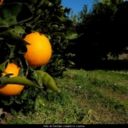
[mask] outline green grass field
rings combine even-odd
[[[78,70],[68,70],[63,73],[63,77],[59,78],[56,78],[58,85],[61,90],[61,94],[59,95],[53,92],[49,92],[48,97],[48,99],[41,97],[38,98],[38,103],[36,107],[36,111],[34,113],[30,112],[26,115],[23,115],[21,112],[15,113],[12,115],[7,116],[4,121],[8,124],[49,124],[53,123],[60,124],[121,124],[128,123],[128,76],[127,72],[97,70],[90,71]]]

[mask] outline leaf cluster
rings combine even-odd
[[[72,24],[71,20],[69,20],[66,14],[69,13],[69,9],[63,7],[60,0],[51,1],[45,0],[26,0],[28,1],[22,0],[5,0],[3,5],[0,6],[1,15],[0,20],[0,55],[1,53],[0,60],[0,69],[1,73],[5,68],[8,62],[14,62],[20,66],[21,68],[20,76],[26,76],[27,79],[29,79],[37,84],[40,82],[35,80],[36,79],[33,72],[31,71],[36,70],[35,68],[30,68],[25,60],[23,56],[27,49],[25,43],[23,39],[25,35],[32,32],[33,31],[37,31],[46,34],[50,41],[53,47],[53,56],[50,63],[47,65],[43,67],[38,67],[37,69],[40,69],[48,72],[53,75],[58,76],[56,75],[61,75],[64,70],[65,70],[67,65],[71,64],[70,60],[71,54],[66,51],[66,49],[69,45],[69,41],[77,37],[77,35],[73,32],[72,31]],[[46,96],[46,91],[42,91],[37,88],[29,87],[25,86],[25,90],[23,91],[21,95],[17,96],[10,97],[8,96],[0,96],[1,102],[1,107],[7,108],[8,109],[21,110],[26,111],[31,110],[34,108],[36,97],[38,97],[38,95],[42,95]],[[52,79],[49,75],[49,78]],[[44,81],[48,81],[47,79]]]
[[[79,36],[80,34],[80,37],[75,41],[74,46],[72,49],[75,49],[74,52],[76,54],[75,61],[77,66],[84,67],[91,65],[97,65],[103,61],[107,61],[108,59],[108,54],[118,57],[119,54],[127,52],[128,41],[127,38],[128,20],[127,14],[128,12],[128,3],[127,1],[117,0],[113,1],[111,0],[107,0],[107,4],[105,1],[101,0],[101,2],[97,2],[93,7],[92,11],[87,13],[85,6],[83,9],[81,13],[80,12],[81,18],[80,22],[77,25],[77,31]]]

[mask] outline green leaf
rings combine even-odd
[[[25,4],[19,3],[12,3],[10,4],[5,4],[2,6],[0,8],[1,15],[0,20],[0,27],[8,27],[12,25],[14,25],[25,22],[28,20],[29,20],[30,16],[32,16],[32,14],[30,10]]]
[[[6,4],[0,8],[1,15],[0,20],[0,27],[7,26],[5,27],[9,27],[11,25],[17,24],[17,19],[16,19],[19,12],[20,12],[22,5],[20,4]]]
[[[14,28],[9,29],[8,33],[11,33],[9,34],[13,36],[11,37],[22,37],[23,34],[25,34],[25,31],[23,27],[17,25],[17,26],[12,27]]]
[[[33,73],[36,74],[36,78],[38,79],[38,83],[39,83],[41,87],[43,85],[44,86],[48,89],[50,89],[54,91],[59,93],[60,91],[58,87],[57,86],[55,79],[50,75],[46,72],[39,70],[37,70]]]
[[[2,76],[4,77],[0,77],[0,86],[5,86],[7,84],[20,84],[30,87],[34,87],[37,88],[35,87],[39,88],[39,86],[35,84],[35,83],[23,76],[21,77],[22,76],[12,77]]]
[[[70,40],[74,40],[74,39],[78,38],[78,34],[76,33],[68,33],[68,36],[67,34],[66,39]]]
[[[5,63],[0,64],[0,72],[2,73],[6,66],[8,62],[8,61],[3,62]]]

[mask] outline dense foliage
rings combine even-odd
[[[0,71],[2,72],[5,68],[7,63],[10,62],[14,62],[20,66],[21,67],[20,76],[26,76],[27,74],[27,78],[31,80],[35,83],[37,82],[34,78],[36,77],[41,85],[45,84],[40,82],[42,82],[40,78],[41,75],[34,76],[35,74],[33,71],[36,69],[40,69],[47,72],[53,76],[56,76],[61,75],[64,70],[72,64],[69,59],[73,55],[68,51],[66,49],[69,44],[69,41],[77,37],[76,36],[76,35],[72,28],[72,21],[68,18],[67,14],[69,13],[70,9],[65,8],[61,5],[61,1],[59,0],[50,1],[48,0],[12,0],[4,0],[3,4],[1,5],[0,6],[1,17],[0,18],[0,55],[1,53],[0,60]],[[23,56],[26,51],[27,51],[23,38],[26,37],[24,36],[34,31],[40,32],[46,35],[49,39],[51,43],[53,51],[51,61],[49,64],[36,68],[28,67],[28,65],[25,60]],[[21,95],[15,96],[6,96],[0,95],[0,102],[1,106],[0,107],[6,109],[21,110],[23,111],[34,110],[36,99],[38,99],[38,96],[46,97],[48,96],[46,91],[37,88],[25,87],[25,89],[22,93]],[[47,76],[51,79],[53,78],[46,74],[44,75]],[[43,80],[48,82],[47,78],[45,76],[45,80]]]
[[[27,34],[33,31],[38,31],[47,35],[50,40],[51,43],[53,48],[53,56],[50,63],[46,66],[44,66],[45,70],[46,70],[53,75],[61,75],[62,71],[68,66],[70,66],[70,62],[68,58],[72,55],[66,52],[66,48],[69,44],[69,39],[73,38],[72,37],[73,32],[72,27],[72,23],[67,16],[68,12],[69,14],[70,9],[66,8],[63,7],[60,0],[51,1],[47,0],[39,0],[41,1],[35,0],[26,0],[28,1],[22,0],[5,0],[3,4],[0,8],[2,12],[2,16],[0,19],[0,27],[2,32],[5,32],[6,29],[8,31],[13,28],[11,35],[12,33],[15,38],[15,35],[19,35],[22,39],[27,32]],[[3,44],[1,47],[3,48]],[[6,31],[6,34],[7,36],[7,32]],[[5,48],[7,49],[6,45]]]
[[[126,51],[128,44],[127,34],[128,24],[128,3],[127,1],[123,2],[122,0],[114,0],[116,1],[110,0],[101,0],[101,2],[95,3],[91,12],[87,12],[86,6],[85,5],[80,15],[80,21],[77,25],[77,31],[80,36],[76,41],[76,43],[74,43],[74,47],[72,47],[72,48],[75,54],[76,52],[75,62],[76,62],[78,66],[83,67],[88,64],[91,65],[95,65],[95,64],[108,59],[108,54],[110,54],[113,56],[117,56],[121,53],[126,52]]]

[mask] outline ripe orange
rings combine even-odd
[[[0,94],[8,95],[9,96],[16,95],[20,94],[24,87],[23,85],[17,84],[8,84],[4,86],[1,86],[0,89]],[[12,73],[13,74],[9,77],[14,77],[18,75],[20,70],[20,66],[19,68],[16,64],[12,63],[9,63],[5,69],[3,73],[3,75],[4,75]]]
[[[4,1],[5,0],[0,0],[0,5],[2,5]]]
[[[36,67],[44,65],[48,63],[52,55],[52,49],[49,39],[43,34],[38,33],[40,32],[33,32],[31,33],[26,35],[24,39],[25,41],[29,43],[29,44],[26,45],[27,49],[27,51],[24,56],[30,66]]]

